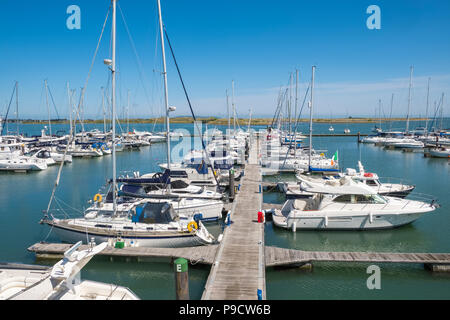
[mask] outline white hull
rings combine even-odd
[[[445,158],[450,158],[450,149],[448,149],[444,151],[440,150],[430,150],[429,152],[432,157]]]
[[[37,162],[25,159],[15,158],[17,159],[4,160],[0,160],[0,170],[5,171],[39,171],[46,170],[48,167],[46,163],[47,162],[41,161]]]
[[[391,214],[380,214],[375,212],[371,214],[347,214],[331,215],[327,216],[322,214],[313,213],[308,215],[303,215],[292,218],[278,217],[274,215],[273,222],[279,227],[294,230],[359,230],[382,229],[386,229],[398,227],[412,223],[426,212],[417,213]]]
[[[187,247],[204,245],[205,244],[200,238],[195,235],[189,235],[185,236],[159,237],[158,236],[152,237],[122,237],[122,240],[125,241],[126,246],[150,247],[163,248],[170,248]],[[94,237],[96,243],[107,242],[113,242],[117,239],[117,235],[107,236],[102,236],[94,234],[87,234],[72,230],[62,229],[54,226],[53,230],[58,238],[62,241],[70,243],[74,243],[81,241],[86,244],[88,239]]]

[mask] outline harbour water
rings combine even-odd
[[[372,145],[358,144],[356,137],[319,137],[313,139],[314,149],[326,150],[329,157],[338,149],[341,168],[356,167],[360,159],[368,172],[375,172],[381,177],[403,178],[416,186],[416,192],[429,194],[437,198],[441,207],[432,213],[424,216],[412,224],[398,229],[378,231],[338,231],[328,232],[300,231],[295,233],[276,228],[269,222],[266,226],[266,245],[305,250],[342,251],[440,252],[450,253],[450,166],[446,159],[425,158],[422,153],[407,153],[382,149]],[[369,290],[366,285],[368,264],[316,263],[311,273],[296,269],[267,269],[267,299],[450,299],[450,274],[432,274],[419,265],[381,265],[381,290]],[[52,264],[48,261],[35,261],[34,254],[27,252],[26,248],[39,241],[57,241],[48,227],[39,225],[42,211],[46,209],[58,170],[57,165],[41,172],[26,174],[0,174],[0,198],[2,205],[0,212],[0,232],[3,244],[0,253],[0,261],[8,262]],[[144,261],[99,257],[95,257],[82,271],[82,278],[121,285],[131,288],[141,299],[175,299],[173,266],[167,261]],[[58,200],[53,206],[69,211],[73,208],[82,212],[87,203],[111,175],[111,157],[105,156],[100,158],[86,159],[75,159],[72,164],[65,165],[56,195]],[[125,174],[155,172],[159,170],[157,164],[166,161],[166,144],[160,143],[136,151],[117,153],[118,172]],[[196,265],[189,268],[191,299],[200,298],[209,273],[209,267]],[[333,124],[336,134],[341,133],[348,127],[353,133],[369,134],[375,124]],[[33,125],[22,125],[20,130],[31,135],[38,135],[43,126]],[[279,193],[268,193],[264,197],[266,202],[281,203],[285,200]],[[329,124],[314,124],[314,133],[328,133]],[[174,141],[172,147],[181,150],[180,145],[190,148],[190,138],[180,142]],[[172,129],[183,129],[193,132],[193,125],[171,125]],[[153,125],[131,125],[135,130],[153,130]],[[222,227],[216,224],[207,226],[213,234],[218,235]],[[404,128],[403,123],[394,123],[393,128]],[[62,124],[59,129],[55,124],[53,131],[68,128]],[[444,123],[444,127],[450,127],[450,122],[448,118]],[[306,124],[302,124],[302,131],[307,133]],[[163,127],[156,125],[156,131],[162,131]],[[226,127],[216,126],[221,131]],[[96,126],[85,126],[89,129]]]

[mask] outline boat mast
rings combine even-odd
[[[70,128],[69,137],[69,142],[72,135],[73,130],[72,123],[72,94],[70,88],[69,82],[68,81],[66,85],[67,89],[68,98],[69,108],[69,130]]]
[[[310,143],[309,150],[309,170],[311,170],[311,166],[312,148],[312,134],[313,114],[313,94],[314,86],[315,70],[316,66],[313,66],[312,69],[311,91],[310,108],[310,140],[309,145]]]
[[[52,137],[51,118],[50,120],[50,111],[48,99],[48,89],[47,80],[44,80],[46,93],[46,102],[48,113],[48,117],[49,127],[50,137]]]
[[[168,164],[167,168],[170,170],[171,169],[170,146],[170,116],[169,112],[170,112],[169,106],[168,95],[167,76],[166,63],[165,53],[164,40],[163,25],[160,0],[157,0],[158,6],[159,21],[161,38],[162,59],[163,65],[163,75],[164,81],[165,97],[166,119],[167,146],[167,158]]]
[[[427,98],[426,115],[426,125],[425,123],[426,136],[428,136],[428,118],[429,102],[429,98],[430,86],[430,82],[431,78],[429,76],[428,80],[427,93]]]
[[[381,122],[382,110],[381,103],[381,99],[379,99],[379,128],[381,131]]]
[[[229,100],[228,89],[226,89],[226,97],[227,105],[228,121],[228,131],[227,136],[229,136],[230,132],[230,113]]]
[[[394,93],[392,93],[391,100],[390,110],[389,121],[389,131],[393,130],[392,129],[392,115],[393,105],[394,97]]]
[[[115,144],[116,134],[116,75],[116,4],[117,0],[112,0],[112,6],[113,10],[112,15],[112,60],[111,64],[112,82],[112,158],[113,180],[112,184],[113,202],[113,214],[115,217],[117,209],[116,188],[116,148]]]
[[[16,118],[17,132],[17,136],[19,136],[19,110],[18,93],[18,83],[16,80]]]
[[[410,111],[411,100],[411,96],[412,80],[413,70],[413,66],[411,66],[410,69],[410,78],[409,89],[408,106],[407,120],[406,127],[406,134],[408,134],[409,130]]]
[[[106,136],[106,112],[104,100],[105,95],[104,94],[104,87],[101,87],[102,99],[102,103],[103,117],[104,133]]]
[[[130,90],[128,90],[127,97],[127,133],[131,132],[129,130],[129,115],[130,99]]]
[[[294,151],[294,155],[296,155],[297,143],[296,139],[297,135],[298,116],[298,84],[299,76],[299,72],[296,68],[296,80],[295,105],[295,128]]]
[[[236,112],[235,108],[234,93],[234,79],[232,82],[232,100],[233,116],[233,123],[234,129],[233,136],[236,132]]]

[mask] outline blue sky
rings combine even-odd
[[[317,65],[315,100],[316,116],[373,116],[381,98],[384,114],[389,115],[391,94],[395,93],[393,115],[405,116],[407,111],[409,68],[414,65],[412,115],[425,115],[427,78],[431,77],[430,111],[444,91],[444,114],[450,114],[450,1],[302,1],[228,0],[206,1],[162,0],[163,19],[167,29],[195,110],[198,115],[226,115],[226,88],[231,93],[231,81],[235,80],[235,100],[239,116],[247,116],[250,108],[256,116],[271,116],[275,110],[279,89],[288,83],[290,73],[300,69],[299,96],[303,96],[311,76],[311,65]],[[19,113],[22,117],[47,118],[47,110],[43,85],[47,78],[60,117],[66,117],[68,113],[66,82],[79,93],[86,80],[97,43],[110,4],[109,0],[32,1],[2,0],[0,10],[0,111],[4,115],[15,81],[19,81]],[[119,0],[118,19],[118,88],[119,112],[124,116],[128,89],[131,97],[130,117],[147,117],[161,114],[162,106],[161,56],[158,38],[156,1]],[[110,22],[109,18],[87,89],[84,113],[86,118],[101,117],[101,87],[109,87],[108,72],[102,61],[110,56]],[[178,107],[175,115],[188,115],[189,111],[167,47],[170,104]],[[74,4],[81,8],[81,30],[68,30],[66,26],[67,7]],[[381,30],[370,30],[366,27],[367,7],[374,4],[381,8]],[[122,19],[122,12],[136,48],[137,58]],[[57,117],[52,106],[51,117]]]

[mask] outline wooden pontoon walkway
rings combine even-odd
[[[241,189],[235,198],[231,212],[232,225],[225,229],[222,240],[220,244],[201,300],[258,300],[258,290],[261,290],[261,297],[265,300],[265,277],[264,224],[258,224],[257,217],[262,205],[262,194],[259,190],[261,179],[260,167],[258,163],[259,139],[250,144],[250,149],[248,163],[245,168],[245,174],[241,183]]]
[[[292,266],[316,262],[350,262],[373,263],[396,263],[450,266],[450,254],[445,253],[402,253],[380,252],[334,252],[306,251],[265,246],[264,254],[265,256],[265,267],[288,266]],[[201,264],[212,265],[216,256],[218,245],[205,246],[184,248],[147,248],[141,247],[121,249],[116,249],[112,247],[107,247],[97,255],[104,256],[152,258],[168,258],[173,259],[181,257],[191,261],[192,264]],[[61,258],[64,252],[68,250],[72,245],[71,244],[51,243],[38,243],[28,248],[28,251],[35,252],[40,258]],[[86,245],[82,245],[79,250],[84,250],[89,247]],[[0,264],[0,269],[7,264]]]

